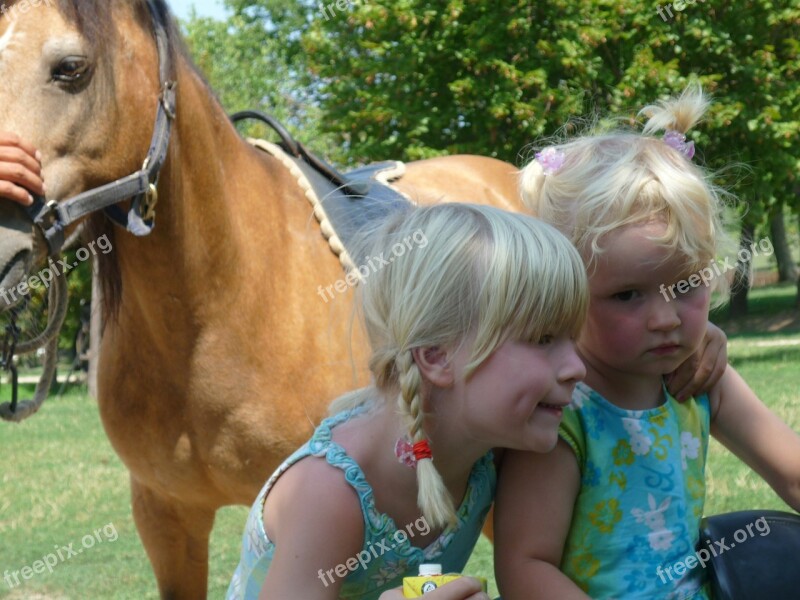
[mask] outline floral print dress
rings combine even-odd
[[[685,568],[686,559],[695,555],[705,496],[704,476],[710,424],[709,398],[704,395],[680,404],[664,390],[667,401],[657,408],[640,411],[625,410],[614,405],[583,383],[579,383],[561,424],[560,436],[575,452],[581,475],[581,485],[562,559],[561,570],[594,599],[700,599],[709,597],[704,570],[696,564],[690,569]]]

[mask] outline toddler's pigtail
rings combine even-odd
[[[432,457],[423,458],[417,457],[416,470],[418,486],[418,505],[431,527],[442,527],[455,522],[455,511],[451,497],[445,486],[440,474],[433,463]],[[407,350],[399,355],[396,360],[399,376],[400,392],[398,400],[401,413],[409,418],[409,434],[413,445],[427,441],[423,425],[424,415],[420,391],[422,378],[411,351]]]
[[[654,105],[649,105],[643,108],[639,114],[647,116],[648,120],[643,129],[643,133],[652,134],[661,131],[676,131],[681,134],[685,134],[700,121],[708,109],[710,104],[700,85],[689,85],[679,97],[666,100]]]
[[[541,198],[546,177],[543,166],[537,160],[533,160],[522,170],[520,180],[520,189],[521,197],[526,208],[534,214],[539,214],[539,203]]]

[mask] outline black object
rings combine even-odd
[[[750,600],[762,598],[772,600],[797,600],[800,596],[800,515],[772,510],[751,510],[722,514],[704,518],[701,522],[701,531],[698,554],[704,549],[711,555],[708,567],[714,600]]]

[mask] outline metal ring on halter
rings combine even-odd
[[[151,183],[141,202],[141,218],[145,221],[149,221],[155,218],[155,209],[158,202],[158,191],[155,184]]]

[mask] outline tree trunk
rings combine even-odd
[[[754,236],[755,224],[743,223],[741,229],[740,248],[737,258],[736,267],[732,286],[729,313],[729,318],[737,318],[747,315],[747,297],[751,283],[752,255],[750,249]]]
[[[800,272],[799,270],[797,281],[797,294],[796,296],[795,307],[800,310]],[[800,214],[798,214],[798,226],[800,230]],[[798,195],[800,195],[800,188],[796,188]]]
[[[778,268],[779,282],[795,281],[798,276],[798,270],[792,257],[786,234],[784,216],[783,204],[780,204],[770,218],[770,227],[771,237]]]

